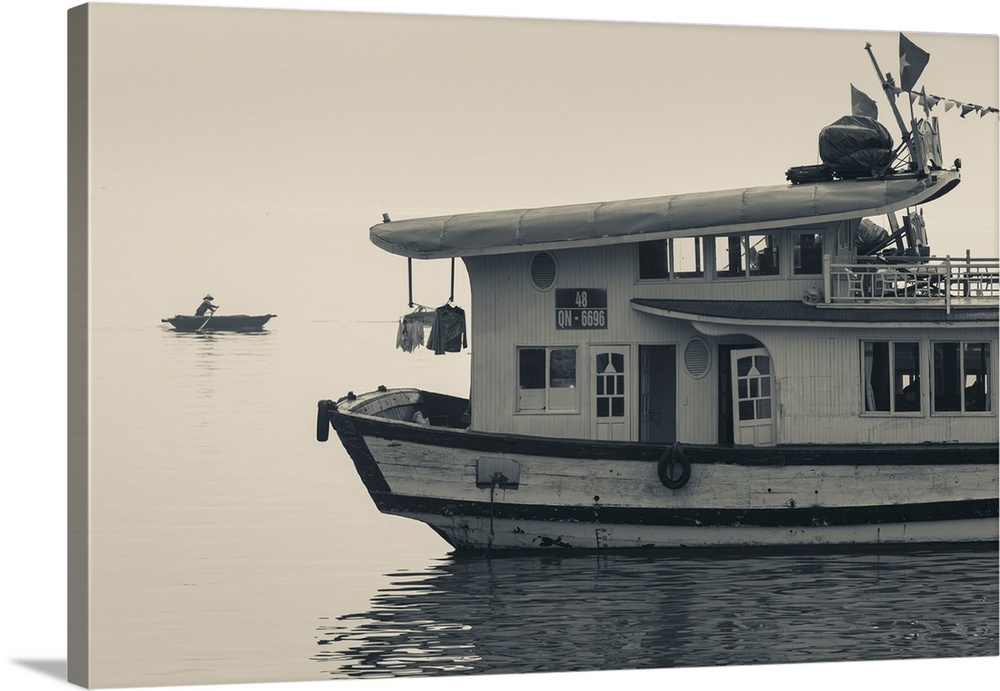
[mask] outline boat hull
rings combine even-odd
[[[612,522],[533,521],[502,519],[490,520],[465,516],[451,517],[413,512],[385,512],[425,522],[457,550],[611,549],[730,548],[735,549],[828,546],[899,545],[945,543],[997,542],[996,518],[925,522],[813,527],[775,527],[736,525],[724,526],[653,526]]]
[[[996,542],[998,538],[998,468],[996,446],[956,444],[870,447],[820,446],[758,448],[662,445],[495,435],[409,422],[416,410],[443,410],[440,397],[413,390],[371,393],[351,401],[321,402],[318,431],[331,422],[380,512],[426,522],[457,550],[510,549],[595,549],[905,544],[941,542]],[[673,489],[662,480],[665,463],[686,464],[689,477]],[[438,422],[454,425],[464,401],[452,398]]]
[[[268,321],[277,315],[269,314],[263,315],[216,315],[209,316],[177,315],[173,317],[162,319],[162,322],[171,324],[178,331],[254,331],[261,330]]]

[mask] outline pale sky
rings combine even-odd
[[[898,33],[879,31],[821,31],[595,22],[95,4],[91,7],[94,324],[117,323],[121,297],[167,315],[191,310],[206,289],[236,312],[303,310],[309,318],[351,317],[361,313],[357,301],[336,302],[314,290],[319,283],[363,286],[365,314],[392,318],[405,309],[405,263],[372,247],[367,231],[386,211],[394,218],[611,200],[783,183],[788,166],[816,163],[819,129],[850,112],[851,83],[879,102],[881,120],[899,141],[899,133],[863,45],[870,41],[883,70],[898,74]],[[997,116],[963,118],[938,106],[946,160],[961,156],[965,180],[954,193],[926,209],[932,252],[996,256]],[[920,83],[931,93],[983,105],[997,103],[997,39],[910,32],[909,37],[932,55]],[[426,304],[439,304],[448,295],[447,284],[414,285]]]
[[[250,255],[260,257],[274,231],[266,214],[283,213],[349,236],[360,254],[345,259],[315,245],[310,255],[266,257],[285,275],[306,283],[319,265],[357,275],[365,265],[401,273],[400,260],[367,246],[367,228],[387,210],[393,217],[621,198],[723,187],[781,183],[787,166],[813,162],[817,130],[848,111],[850,82],[875,98],[894,136],[863,43],[871,40],[883,69],[896,74],[896,31],[901,29],[932,56],[921,81],[930,93],[997,106],[996,14],[983,13],[981,0],[736,3],[732,2],[654,3],[643,0],[568,3],[550,0],[475,2],[477,14],[866,29],[860,34],[796,46],[772,42],[774,31],[753,42],[707,40],[681,46],[652,38],[653,28],[623,27],[634,38],[561,50],[522,41],[490,45],[468,36],[457,52],[413,37],[354,39],[355,51],[339,51],[307,27],[280,49],[272,31],[203,34],[200,60],[168,66],[164,45],[132,45],[146,61],[120,70],[141,101],[121,101],[129,118],[117,118],[122,142],[140,144],[136,153],[106,145],[108,189],[94,198],[115,232],[137,228],[137,250],[166,252],[157,262],[126,264],[120,280],[153,285],[168,314],[188,307],[190,282],[172,280],[166,261],[201,251],[224,257],[227,239],[242,238]],[[63,688],[63,682],[13,660],[57,661],[65,658],[65,191],[65,13],[73,1],[4,3],[0,40],[5,88],[3,192],[8,213],[1,278],[8,299],[4,410],[9,485],[17,488],[2,505],[8,563],[31,567],[5,570],[2,687],[30,691]],[[964,182],[948,197],[927,207],[935,251],[944,226],[961,249],[980,237],[996,246],[997,123],[941,113],[944,156],[964,158]],[[889,681],[886,664],[716,669],[712,678],[750,689],[807,681],[816,690]],[[893,684],[932,689],[976,674],[995,679],[1000,658],[889,665]],[[383,0],[306,2],[245,0],[237,6],[441,13],[471,12],[472,2]],[[257,60],[264,69],[253,83],[203,85],[191,107],[169,100],[170,89],[193,89],[199,77],[223,76],[222,66],[244,71]],[[284,110],[268,94],[288,95],[290,73],[311,76],[312,93]],[[222,289],[245,297],[248,310],[263,303],[268,294],[234,272]],[[389,67],[386,84],[351,80],[358,62]],[[979,32],[993,38],[964,41],[959,49],[926,32]],[[193,249],[168,239],[150,245],[149,231],[164,230],[207,243]],[[662,688],[661,675],[614,675],[637,688]],[[692,686],[704,670],[671,670],[677,686]],[[420,66],[436,52],[453,67],[429,75]],[[262,690],[329,688],[329,682],[261,685]],[[587,75],[611,73],[614,65],[633,82],[597,81]],[[437,96],[438,110],[406,108],[426,96]],[[500,689],[509,682],[501,677],[477,680],[477,687]],[[457,64],[493,81],[461,80]],[[165,175],[150,159],[184,170],[185,176]],[[332,89],[368,87],[362,101]],[[489,49],[505,59],[503,70],[489,70]],[[481,118],[473,127],[456,126],[467,111]],[[548,682],[548,676],[519,679],[526,688]],[[249,140],[260,146],[260,158],[245,157]],[[396,688],[394,681],[364,683],[367,689]],[[220,117],[227,111],[241,114],[242,127]],[[116,207],[151,210],[129,219]],[[676,69],[694,75],[683,92]],[[221,108],[226,94],[241,93],[240,101]],[[343,125],[353,115],[359,137]],[[134,175],[122,174],[122,161],[131,162]],[[280,56],[289,70],[271,71]],[[522,67],[520,82],[506,69]],[[705,130],[692,136],[692,122]]]

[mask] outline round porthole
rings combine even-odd
[[[552,288],[556,281],[557,271],[557,266],[555,258],[549,251],[535,253],[531,258],[529,266],[530,279],[534,287],[540,291],[546,291]]]
[[[704,339],[696,337],[690,340],[685,347],[683,356],[685,367],[688,373],[692,378],[699,379],[705,376],[709,371],[711,364],[711,355],[709,347]]]

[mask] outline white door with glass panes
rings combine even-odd
[[[773,379],[769,354],[766,349],[732,350],[731,360],[733,407],[734,443],[738,445],[769,446],[775,444],[775,426],[774,422],[775,408],[773,400]]]
[[[627,441],[631,439],[630,404],[631,387],[630,381],[629,346],[602,346],[591,348],[592,393],[591,400],[595,439],[604,440]]]

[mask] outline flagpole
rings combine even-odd
[[[911,157],[912,162],[916,160],[910,135],[899,112],[892,92],[893,82],[891,74],[886,73],[884,77],[873,53],[872,48],[870,43],[866,43],[865,48],[869,55],[875,70],[892,109],[894,115],[901,132],[901,136],[903,141],[906,145]]]

